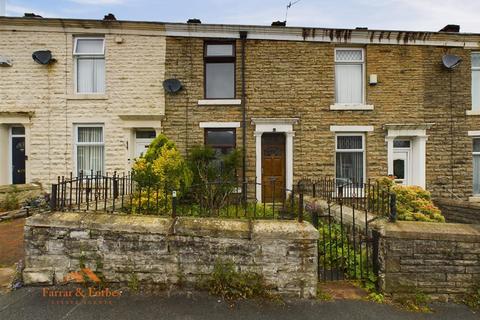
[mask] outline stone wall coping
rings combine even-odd
[[[436,203],[440,205],[450,206],[454,206],[464,208],[473,209],[477,209],[479,210],[478,214],[480,215],[480,203],[470,202],[462,200],[459,200],[447,198],[435,198],[433,203]]]
[[[134,233],[169,234],[191,236],[253,239],[257,238],[268,239],[289,239],[316,240],[319,236],[317,230],[308,222],[299,223],[295,221],[279,220],[257,220],[253,221],[234,219],[180,217],[176,219],[152,216],[132,215],[122,215],[87,213],[58,212],[50,214],[34,215],[26,219],[26,227],[52,227],[74,229],[87,229],[120,231],[128,233]]]
[[[281,239],[290,240],[294,239],[315,240],[319,239],[319,234],[318,230],[309,223],[305,222],[300,223],[295,221],[262,220],[258,220],[253,222],[252,237],[254,239]]]
[[[388,238],[395,238],[419,240],[438,240],[451,241],[474,242],[480,241],[480,225],[452,223],[436,223],[412,221],[399,221],[394,223],[386,223],[384,226],[384,235]]]
[[[69,228],[70,229],[81,229],[85,228],[90,229],[124,231],[122,232],[140,233],[167,234],[171,225],[172,219],[152,216],[132,216],[107,214],[85,213],[59,212],[46,215],[36,215],[32,216],[26,220],[26,226]]]
[[[224,237],[225,238],[237,238],[250,239],[250,224],[248,220],[227,219],[205,218],[179,217],[175,223],[173,228],[173,232],[175,235],[194,236]]]

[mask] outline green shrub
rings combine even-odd
[[[237,180],[237,173],[241,164],[241,152],[236,149],[229,153],[220,157],[216,155],[215,150],[208,146],[197,146],[192,149],[188,158],[188,166],[192,174],[192,185],[191,196],[199,206],[208,210],[218,213],[219,210],[227,205],[232,195],[238,191],[237,187],[241,185]]]
[[[378,201],[379,193],[384,192],[392,192],[396,194],[396,202],[397,216],[398,220],[413,221],[438,222],[445,222],[445,219],[439,208],[435,206],[431,198],[430,192],[418,186],[406,186],[395,184],[394,180],[388,177],[384,177],[377,179],[377,181],[379,188],[373,193],[372,191],[369,196]]]
[[[138,187],[133,197],[132,210],[134,212],[153,213],[157,209],[157,204],[161,204],[162,208],[168,212],[171,208],[172,196],[172,191],[177,191],[177,197],[180,197],[187,190],[191,183],[191,173],[186,164],[183,158],[173,143],[164,136],[160,134],[152,143],[144,155],[136,160],[132,169],[132,176]]]

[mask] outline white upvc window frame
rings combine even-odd
[[[336,78],[336,74],[334,79],[335,93],[335,97],[334,105],[331,106],[331,110],[346,110],[349,108],[353,109],[357,108],[361,110],[373,110],[373,106],[366,105],[366,68],[365,49],[357,47],[340,47],[334,49],[334,67],[336,68],[337,65],[356,65],[361,64],[362,68],[361,87],[362,97],[361,102],[357,103],[338,103],[337,100],[338,95],[337,91]],[[354,60],[346,62],[344,61],[337,61],[337,51],[350,51],[352,50],[360,51],[362,55],[362,60]]]
[[[104,57],[103,58],[106,62],[105,49],[105,37],[101,36],[74,36],[73,56],[74,64],[74,93],[77,95],[104,95],[106,90],[106,69],[105,71],[104,88],[105,88],[103,92],[78,92],[78,61],[83,58],[84,59],[92,59]],[[77,48],[78,40],[103,40],[102,53],[77,53]],[[106,64],[105,62],[105,70],[106,68]]]
[[[473,144],[475,140],[479,140],[480,142],[480,136],[473,136],[472,143],[472,163],[475,156],[479,156],[480,158],[480,151],[473,151]],[[480,197],[480,191],[479,193],[475,193],[473,189],[472,191],[474,197]],[[473,175],[472,177],[472,182],[473,180]],[[473,174],[475,174],[474,172]],[[473,163],[472,164],[473,166]]]
[[[362,132],[363,133],[355,132],[335,132],[335,156],[334,161],[335,175],[335,179],[337,179],[336,173],[337,169],[336,164],[337,166],[336,155],[339,151],[341,153],[356,152],[362,152],[363,170],[362,174],[363,176],[363,183],[365,183],[366,179],[366,134]],[[336,138],[340,136],[358,136],[362,137],[362,148],[360,149],[338,149],[338,139]]]
[[[480,66],[476,67],[473,66],[473,55],[480,55],[480,51],[475,51],[471,52],[471,62],[472,60],[471,69],[471,81],[472,79],[471,88],[471,102],[472,100],[471,110],[467,110],[467,114],[470,115],[480,115],[480,98],[479,100],[478,105],[474,105],[473,102],[473,77],[474,71],[479,72],[480,72]],[[480,88],[476,89],[480,91]]]
[[[74,126],[74,150],[73,154],[74,158],[74,172],[78,175],[78,169],[77,156],[78,146],[103,146],[103,156],[102,173],[106,172],[105,171],[105,123],[75,123]],[[78,142],[78,129],[83,127],[96,127],[94,128],[102,127],[102,142]]]

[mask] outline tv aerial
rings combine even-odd
[[[302,0],[297,0],[292,2],[291,0],[287,5],[286,8],[285,19],[285,23],[287,22],[288,12],[291,7],[301,1]]]

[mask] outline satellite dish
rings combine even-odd
[[[11,60],[6,57],[2,56],[0,56],[0,66],[5,67],[11,67],[12,65],[12,64]]]
[[[448,54],[447,54],[442,57],[442,59],[443,65],[448,69],[453,69],[459,65],[461,63],[462,59],[459,57],[454,55]]]
[[[177,79],[168,79],[163,81],[163,86],[166,91],[170,93],[175,93],[179,91],[182,87],[182,86],[181,82]]]
[[[50,50],[42,50],[40,51],[35,51],[32,55],[33,60],[38,63],[44,65],[51,64],[49,63],[55,62],[55,59],[52,58],[52,54]]]

